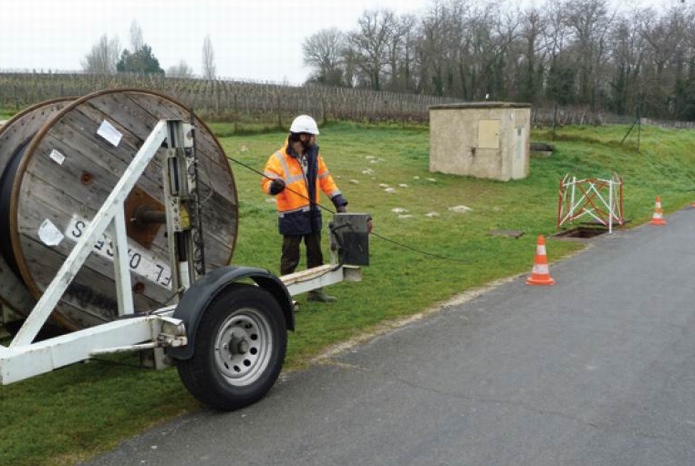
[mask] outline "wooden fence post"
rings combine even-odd
[[[278,129],[282,129],[283,127],[282,123],[281,110],[281,100],[279,94],[277,97],[277,109],[278,125]]]
[[[234,133],[236,134],[238,131],[239,111],[238,108],[238,97],[237,93],[234,93],[234,99],[233,97],[234,107]]]

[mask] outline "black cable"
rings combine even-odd
[[[238,164],[259,175],[270,180],[274,179],[268,176],[256,169],[242,162],[231,157],[227,156],[228,159]],[[309,198],[302,193],[300,193],[286,186],[285,189],[299,196],[312,202]],[[324,206],[319,203],[315,203],[316,206],[330,213],[335,214],[335,211]]]
[[[31,137],[21,143],[10,157],[4,170],[0,175],[0,257],[4,258],[9,268],[18,279],[23,283],[23,281],[12,244],[10,227],[11,221],[11,202],[12,192],[19,167],[26,149],[31,141]]]
[[[378,233],[371,232],[370,234],[378,238],[393,244],[420,254],[434,258],[444,260],[466,264],[470,264],[470,261],[466,261],[461,259],[439,255],[434,253],[432,253],[415,248],[388,238],[378,234]]]
[[[132,368],[137,369],[148,370],[152,369],[141,364],[137,364],[117,361],[110,359],[97,357],[93,357],[88,359],[88,361],[98,362],[107,366],[116,366]]]
[[[379,234],[372,231],[370,234],[387,242],[423,255],[438,259],[466,264],[470,264],[470,262],[461,259],[439,255],[418,249],[396,241]],[[273,179],[258,170],[231,157],[227,156],[228,159],[267,179],[271,180]],[[318,207],[335,215],[336,212],[318,203],[315,203]],[[303,194],[286,187],[289,191],[308,200],[310,200]]]

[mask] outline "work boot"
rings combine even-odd
[[[337,298],[333,296],[328,295],[321,289],[309,291],[307,299],[309,301],[328,303],[336,302]]]

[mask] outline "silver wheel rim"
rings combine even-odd
[[[265,371],[269,364],[273,345],[271,327],[266,317],[255,308],[242,308],[227,318],[217,333],[214,346],[215,356],[215,363],[220,373],[230,385],[239,386],[246,386],[256,381]]]

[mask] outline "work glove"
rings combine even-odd
[[[275,178],[271,183],[269,189],[269,193],[272,195],[276,195],[283,191],[286,187],[285,183],[282,179],[278,178]]]
[[[342,213],[347,212],[346,205],[347,207],[348,201],[340,194],[334,195],[331,199],[335,207],[337,212]]]
[[[318,155],[320,148],[318,144],[315,143],[305,148],[307,149],[306,150],[307,156],[316,158],[315,157]]]

